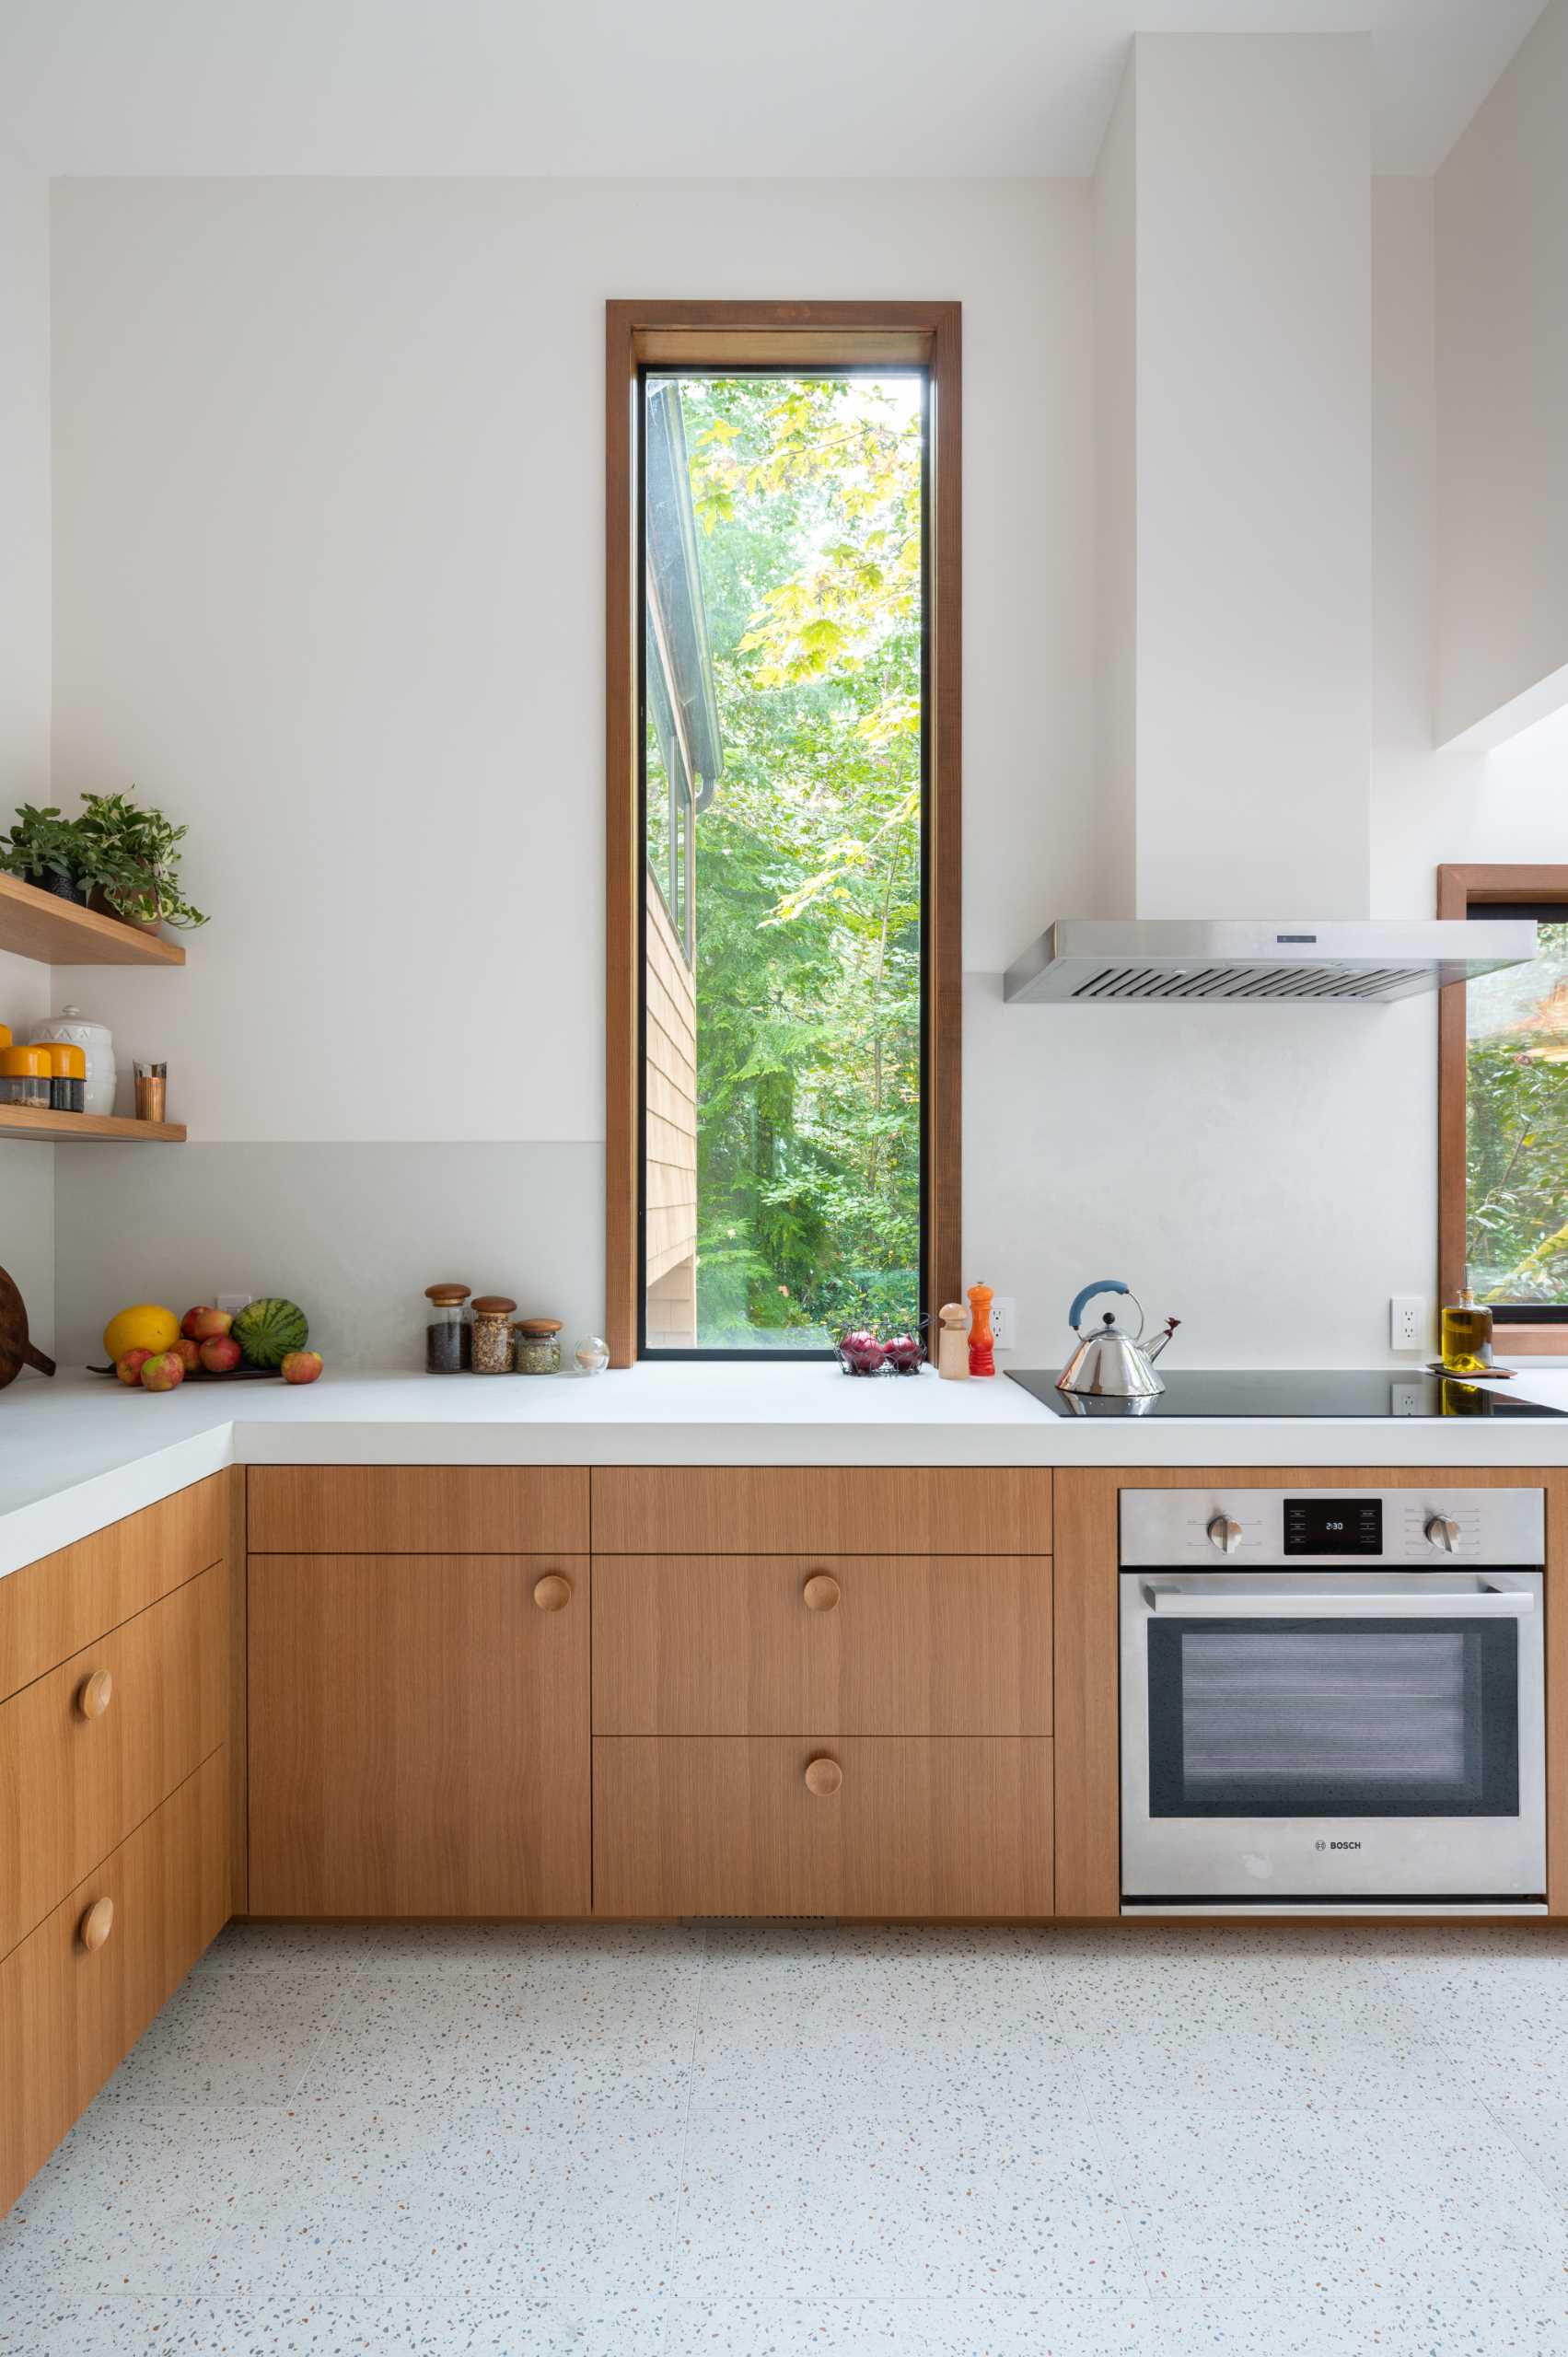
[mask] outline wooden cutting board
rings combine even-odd
[[[56,1373],[55,1363],[29,1341],[28,1314],[20,1292],[7,1272],[0,1268],[0,1389],[13,1382],[24,1365],[28,1365],[51,1377]]]

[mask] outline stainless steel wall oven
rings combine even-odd
[[[1122,1911],[1405,1911],[1456,1908],[1540,1913],[1546,1905],[1543,1617],[1544,1503],[1540,1490],[1364,1491],[1347,1496],[1266,1491],[1125,1491],[1121,1497]]]

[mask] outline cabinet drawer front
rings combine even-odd
[[[590,1908],[589,1583],[586,1556],[252,1556],[248,1613],[250,1728],[250,1910],[255,1914],[350,1916],[586,1915]]]
[[[224,1565],[216,1565],[0,1705],[0,1956],[8,1952],[226,1738],[228,1689],[228,1585]]]
[[[594,1731],[606,1736],[773,1736],[812,1731],[854,1736],[1045,1735],[1051,1732],[1051,1666],[1050,1558],[968,1556],[601,1556],[596,1564],[593,1603]]]
[[[221,1559],[226,1551],[227,1476],[219,1473],[0,1579],[0,1699],[14,1692]]]
[[[597,1468],[592,1475],[595,1553],[751,1553],[821,1550],[840,1554],[1050,1554],[1051,1550],[1051,1473],[1044,1469],[714,1469],[678,1468]]]
[[[344,1467],[251,1468],[249,1477],[249,1548],[253,1552],[495,1554],[560,1550],[586,1553],[588,1546],[588,1476],[586,1468]]]
[[[220,1748],[0,1963],[0,2211],[10,2205],[223,1925],[227,1913],[226,1755]],[[89,1950],[81,1937],[91,1918],[92,1934],[107,1930],[101,1945]]]
[[[594,1741],[595,1912],[603,1915],[795,1914],[1032,1917],[1049,1915],[1052,1906],[1051,1747],[1049,1739],[968,1738],[729,1739],[599,1737]]]

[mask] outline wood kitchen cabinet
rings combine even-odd
[[[1047,1916],[1052,1910],[1051,1743],[1046,1738],[666,1738],[595,1739],[595,1869],[597,1907],[607,1914],[841,1915],[868,1917]]]
[[[250,1909],[258,1915],[430,1917],[579,1915],[590,1911],[589,1562],[583,1554],[251,1554],[249,1588]]]

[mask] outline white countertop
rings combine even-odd
[[[709,1363],[551,1378],[327,1374],[314,1386],[195,1384],[156,1396],[87,1376],[47,1380],[27,1372],[0,1395],[0,1577],[231,1463],[899,1465],[1533,1467],[1568,1464],[1568,1422],[1329,1418],[1061,1420],[1005,1378],[946,1385],[934,1376],[855,1382],[821,1362],[792,1365]],[[1510,1392],[1568,1408],[1568,1367],[1522,1373]]]

